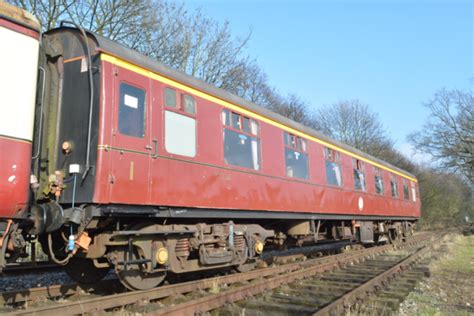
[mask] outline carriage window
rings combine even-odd
[[[251,134],[254,135],[258,135],[258,122],[257,122],[253,120],[251,120],[250,123]]]
[[[306,152],[306,140],[286,132],[284,132],[285,156],[286,176],[304,179],[309,179],[308,164],[308,156]]]
[[[241,120],[240,122],[241,116],[235,113],[231,113],[231,117],[232,127],[238,130],[241,130]]]
[[[165,149],[170,153],[190,157],[194,157],[196,154],[196,121],[194,118],[171,111],[165,111]]]
[[[416,193],[415,184],[413,182],[409,182],[411,183],[412,197],[413,202],[416,202]]]
[[[398,189],[396,179],[394,176],[391,176],[390,184],[391,188],[391,193],[392,197],[398,197]]]
[[[169,88],[165,88],[165,105],[167,106],[176,108],[177,107],[176,98],[176,91],[173,89]]]
[[[224,109],[222,113],[223,124],[225,125],[224,132],[224,159],[227,164],[243,167],[256,170],[260,169],[261,154],[260,153],[260,141],[258,137],[258,123],[255,121],[236,113]]]
[[[229,126],[230,126],[230,111],[226,109],[225,108],[222,112],[222,121],[224,125]]]
[[[407,182],[405,179],[402,179],[403,186],[403,190],[404,198],[405,200],[409,200],[409,190]]]
[[[145,136],[145,91],[143,90],[125,83],[121,83],[120,86],[119,125],[119,129],[120,133],[125,135],[142,138]]]
[[[355,190],[366,191],[365,170],[365,165],[362,161],[357,159],[353,159],[353,164],[354,184]]]
[[[183,110],[186,112],[190,114],[195,114],[196,112],[196,107],[194,98],[192,96],[188,95],[184,94],[186,95],[183,95]]]
[[[247,133],[250,133],[250,119],[246,117],[242,117],[242,124],[243,122],[242,130]]]
[[[342,186],[341,160],[340,153],[332,149],[328,148],[324,148],[325,163],[327,183],[331,185]]]
[[[381,169],[374,167],[374,172],[375,174],[374,178],[375,182],[375,190],[377,194],[379,194],[383,195],[384,193],[384,189],[383,174]]]

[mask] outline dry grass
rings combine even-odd
[[[464,237],[458,235],[451,239],[449,249],[446,257],[434,264],[431,268],[431,277],[421,282],[417,287],[407,298],[403,303],[400,310],[400,315],[474,315],[474,236]]]

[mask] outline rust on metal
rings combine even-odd
[[[246,284],[233,289],[173,306],[163,308],[153,311],[154,314],[190,315],[196,313],[208,311],[229,303],[245,299],[247,297],[255,295],[301,279],[321,274],[360,260],[402,247],[409,247],[431,239],[432,234],[420,234],[410,238],[406,242],[393,245],[387,245],[359,250],[351,252],[268,268],[261,269],[248,272],[217,277],[160,287],[149,290],[122,293],[42,307],[23,310],[20,314],[31,315],[56,315],[93,313],[128,305],[132,305],[138,302],[149,302],[165,298],[173,295],[184,294],[226,284],[241,283],[254,280],[251,284]],[[64,293],[65,289],[60,287],[54,287],[49,290],[57,297]],[[70,288],[65,292],[75,294],[78,289]],[[8,300],[3,295],[4,302]],[[21,301],[21,296],[16,298]]]
[[[390,279],[404,270],[409,268],[412,264],[418,260],[431,249],[435,242],[442,239],[445,235],[441,235],[432,243],[419,250],[394,266],[347,293],[335,301],[313,314],[314,316],[338,314],[340,310],[351,306],[357,302],[355,301],[365,298],[369,293],[373,292],[376,288],[381,286]]]

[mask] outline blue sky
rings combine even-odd
[[[409,153],[410,149],[406,142],[406,135],[420,127],[429,114],[422,106],[422,102],[428,100],[436,90],[443,87],[470,90],[474,87],[474,25],[474,1],[356,1],[307,1],[297,0],[291,1],[247,0],[243,1],[215,0],[202,1],[186,0],[186,6],[191,9],[200,8],[208,16],[223,22],[227,20],[234,35],[242,36],[252,32],[248,48],[249,55],[255,57],[268,76],[270,83],[284,93],[295,93],[314,108],[333,103],[339,100],[358,99],[370,106],[373,111],[378,113],[382,122],[402,152]]]

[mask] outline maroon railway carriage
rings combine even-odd
[[[417,182],[413,175],[222,90],[169,68],[103,37],[75,28],[61,27],[43,34],[40,61],[45,71],[45,80],[39,82],[43,97],[38,102],[35,122],[34,151],[40,154],[31,160],[32,174],[39,182],[32,185],[30,205],[27,212],[5,208],[4,199],[0,200],[0,223],[15,223],[15,230],[4,228],[2,236],[16,235],[17,243],[9,248],[12,258],[23,246],[22,238],[37,234],[54,261],[65,265],[70,276],[83,282],[95,282],[113,267],[123,284],[132,289],[143,289],[156,286],[170,273],[177,274],[194,271],[231,267],[241,270],[252,268],[264,248],[278,248],[341,240],[369,243],[393,240],[410,233],[420,213]],[[2,160],[10,156],[2,151]]]
[[[11,239],[5,232],[13,232],[18,224],[10,219],[15,216],[23,216],[28,209],[30,185],[30,170],[32,155],[33,123],[34,118],[38,64],[38,57],[40,34],[40,26],[36,19],[28,13],[19,9],[0,2],[0,40],[1,44],[0,55],[0,270],[4,263],[4,258],[9,239],[14,240],[15,234],[11,233]],[[14,250],[14,245],[10,244],[10,250]]]
[[[22,10],[0,3],[0,37],[2,44],[0,63],[1,110],[0,117],[0,215],[7,218],[14,216],[15,212],[20,212],[26,210],[28,203],[31,159],[32,153],[33,124],[35,105],[39,42],[40,38],[39,25],[35,18]]]

